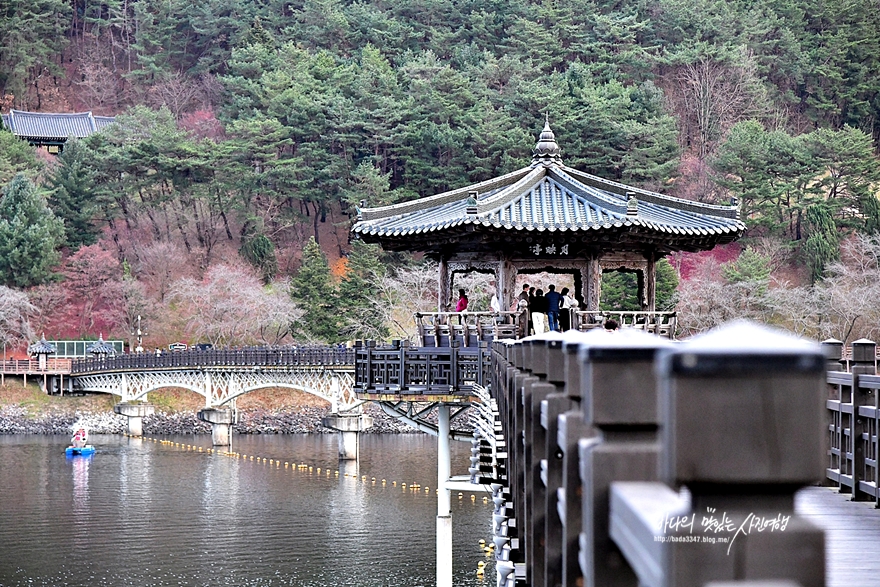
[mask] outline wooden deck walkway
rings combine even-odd
[[[874,502],[851,502],[848,494],[839,494],[835,488],[811,487],[799,492],[796,497],[796,510],[826,531],[826,587],[875,587],[880,585],[880,510],[874,508]]]

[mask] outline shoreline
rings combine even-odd
[[[32,415],[27,408],[19,405],[0,406],[0,435],[21,434],[51,435],[58,434],[70,435],[75,426],[84,426],[93,434],[123,434],[126,427],[126,417],[111,412],[86,410],[71,412],[51,411]],[[261,408],[240,410],[240,422],[232,427],[235,434],[324,434],[337,432],[321,426],[321,418],[330,414],[330,407],[298,406],[272,409]],[[143,435],[211,435],[211,424],[198,420],[196,411],[157,411],[156,415],[143,418]],[[369,434],[424,434],[388,415],[378,406],[366,404],[363,413],[373,417],[374,425],[363,432]]]

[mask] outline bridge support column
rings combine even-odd
[[[451,498],[450,491],[446,486],[451,474],[450,425],[450,410],[449,405],[440,403],[438,407],[438,464],[437,468],[438,476],[438,501],[436,535],[436,587],[452,587],[453,578]]]
[[[228,407],[220,407],[218,408],[207,408],[203,409],[198,412],[198,418],[203,421],[211,423],[212,427],[212,444],[215,446],[231,446],[231,428],[234,421],[234,417],[233,410]]]
[[[145,416],[153,415],[155,411],[155,407],[148,404],[139,404],[121,403],[114,406],[114,412],[127,417],[127,434],[134,436],[143,436],[143,425],[142,421]]]
[[[359,455],[359,433],[372,426],[373,422],[373,417],[361,414],[332,414],[322,419],[322,425],[327,428],[339,431],[339,460],[357,460]]]

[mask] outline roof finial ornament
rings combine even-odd
[[[550,127],[549,120],[549,112],[545,112],[545,124],[533,153],[533,163],[542,162],[549,163],[553,162],[557,163],[561,163],[560,148],[556,141],[555,135]]]
[[[627,199],[626,212],[626,216],[638,216],[638,201],[634,192],[626,192]]]

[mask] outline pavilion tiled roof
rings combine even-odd
[[[9,114],[2,115],[3,126],[17,136],[22,138],[34,140],[50,140],[62,142],[71,137],[83,138],[101,130],[114,121],[114,117],[94,116],[91,112],[75,113],[38,113],[15,110],[11,110]]]
[[[46,341],[45,336],[43,336],[38,342],[31,344],[28,348],[28,352],[30,355],[51,354],[56,353],[56,346]]]
[[[692,238],[700,243],[696,248],[705,248],[720,242],[730,242],[742,235],[746,227],[738,218],[736,207],[705,204],[671,197],[607,180],[570,168],[562,164],[552,131],[546,126],[530,166],[489,181],[409,202],[384,207],[359,210],[359,220],[351,230],[365,240],[387,244],[396,240],[427,238],[435,234],[480,230],[514,235],[547,233],[593,235],[606,231],[652,234],[652,240],[666,236],[680,243]]]
[[[99,340],[92,343],[86,348],[86,352],[95,355],[111,356],[116,355],[116,350],[113,345],[104,341],[102,335],[100,335]]]

